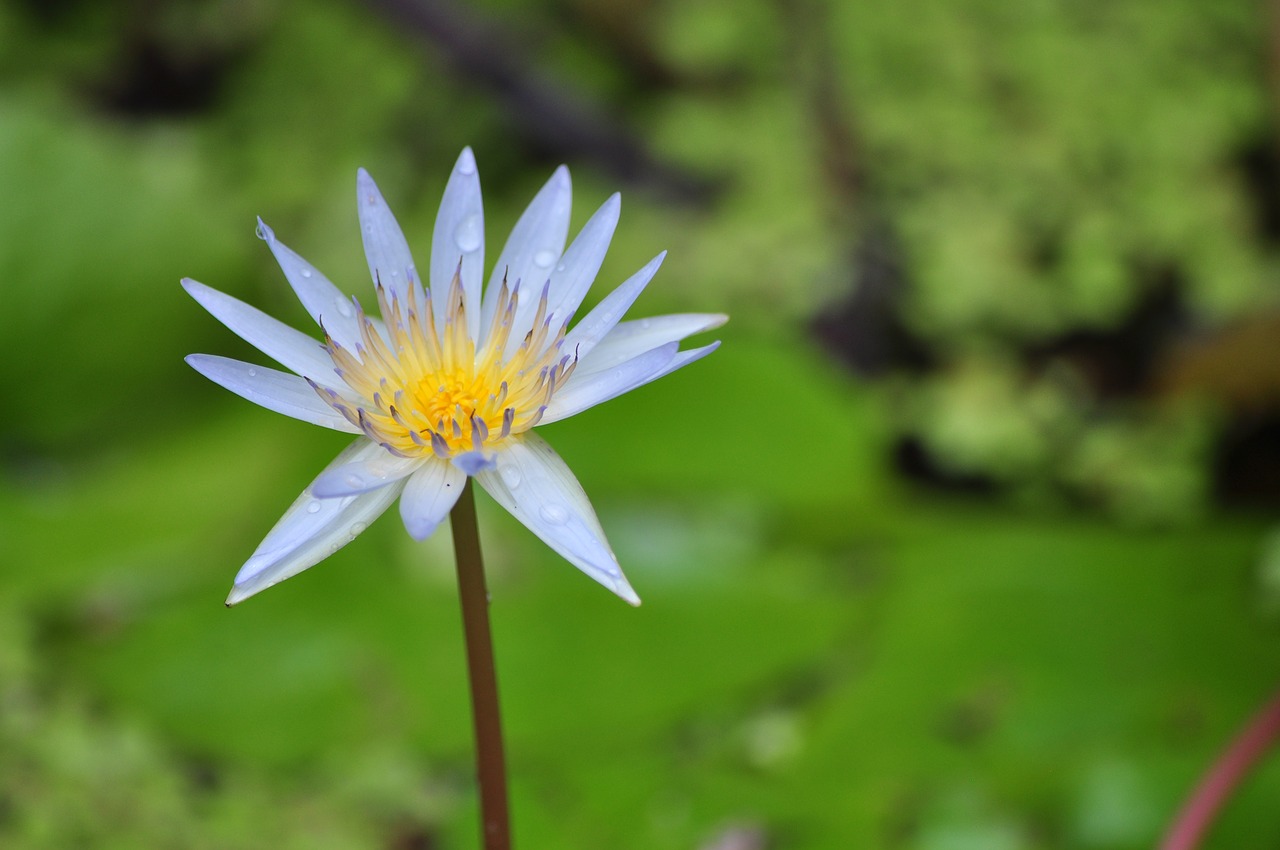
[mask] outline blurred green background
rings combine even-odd
[[[572,569],[482,496],[519,847],[600,848],[993,850],[1150,847],[1215,754],[1280,680],[1280,266],[1280,62],[1271,3],[910,0],[895,3],[741,0],[491,0],[473,5],[407,0],[8,0],[0,4],[0,779],[0,847],[462,849],[477,846],[467,694],[447,532],[416,546],[392,517],[317,568],[230,611],[221,606],[235,569],[346,438],[263,411],[207,383],[181,363],[189,351],[258,357],[180,291],[186,274],[305,327],[306,318],[253,229],[256,214],[347,291],[368,292],[353,200],[356,167],[373,172],[423,262],[444,178],[465,144],[480,160],[491,261],[523,206],[558,162],[574,172],[574,230],[613,189],[623,189],[625,213],[594,299],[665,247],[671,256],[633,313],[728,311],[722,350],[691,369],[543,432],[578,472],[644,605],[633,611]],[[1232,801],[1206,847],[1246,850],[1280,846],[1280,759],[1270,759]]]

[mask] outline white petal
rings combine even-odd
[[[563,351],[574,351],[581,361],[615,327],[657,272],[666,256],[665,250],[599,302],[566,336]]]
[[[497,469],[480,472],[475,479],[493,498],[555,551],[575,566],[631,604],[638,605],[640,600],[623,575],[586,495],[566,464],[544,440],[533,432],[527,432],[518,439],[507,441],[499,451]]]
[[[678,343],[672,343],[641,354],[613,369],[580,375],[575,371],[563,387],[555,393],[539,421],[544,424],[564,419],[623,394],[652,380],[654,376],[671,362],[678,352]]]
[[[678,352],[674,358],[664,367],[644,380],[641,385],[653,382],[709,355],[720,347],[721,342],[717,340],[707,345],[693,349]]]
[[[588,356],[579,350],[579,365],[576,371],[589,373],[612,368],[644,352],[674,341],[678,342],[691,335],[719,327],[727,321],[728,317],[722,314],[674,314],[625,322],[618,325],[601,340]]]
[[[307,422],[347,433],[360,433],[360,429],[346,420],[343,416],[323,401],[305,380],[295,375],[215,355],[193,354],[185,358],[186,362],[207,378],[242,397],[270,410]]]
[[[569,319],[580,305],[599,272],[618,222],[621,202],[619,194],[615,193],[591,217],[567,249],[551,275],[548,311],[554,329]],[[522,299],[514,328],[525,329],[537,308],[537,297]]]
[[[571,182],[568,169],[560,165],[527,207],[513,229],[497,261],[485,292],[480,327],[486,333],[492,321],[500,288],[504,278],[511,287],[518,281],[524,297],[536,300],[543,284],[549,279],[552,269],[561,259],[568,231],[571,206]]]
[[[309,486],[279,520],[238,573],[226,604],[233,605],[316,564],[352,540],[389,507],[403,487],[398,482],[363,494],[335,499],[319,499]],[[362,437],[344,450],[321,475],[334,468],[362,462],[386,450]]]
[[[312,494],[324,499],[355,495],[392,484],[409,475],[423,465],[422,458],[403,458],[385,450],[364,460],[327,469],[312,484]]]
[[[237,299],[189,278],[184,278],[181,283],[186,291],[216,318],[243,339],[297,374],[308,376],[322,382],[331,381],[334,375],[334,366],[324,346],[316,340]]]
[[[414,539],[423,540],[429,537],[454,507],[466,483],[466,474],[446,460],[431,457],[408,479],[401,498],[400,511],[406,529]]]
[[[354,308],[350,299],[308,262],[275,238],[273,231],[259,218],[257,234],[267,243],[291,286],[306,310],[340,345],[352,350],[360,339],[360,335]]]
[[[429,274],[429,283],[437,328],[443,328],[451,282],[461,259],[461,278],[470,335],[474,340],[478,332],[480,316],[480,294],[484,262],[484,228],[481,192],[476,163],[470,148],[464,148],[446,185],[434,228]]]
[[[367,260],[372,280],[382,285],[401,305],[405,304],[409,285],[418,287],[416,294],[419,304],[424,302],[420,279],[407,242],[399,225],[374,181],[364,168],[358,170],[357,187],[358,210]]]

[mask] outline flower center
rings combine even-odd
[[[547,289],[543,291],[531,329],[511,356],[505,354],[519,297],[518,289],[503,283],[493,321],[483,346],[478,352],[468,330],[460,280],[455,273],[442,328],[436,329],[429,292],[411,284],[403,306],[379,284],[376,291],[385,326],[380,326],[356,304],[361,340],[351,352],[326,333],[325,342],[336,371],[353,393],[343,393],[310,381],[321,397],[368,436],[394,454],[405,457],[434,455],[443,458],[485,450],[536,425],[554,393],[572,373],[577,358],[561,353],[566,327],[552,335],[547,314]],[[419,291],[425,294],[425,304],[417,304]]]

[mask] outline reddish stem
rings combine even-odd
[[[482,839],[484,850],[510,850],[510,834],[504,752],[499,713],[499,703],[488,612],[488,598],[481,554],[471,478],[469,477],[451,516],[472,700],[482,827]]]
[[[1203,778],[1191,796],[1183,806],[1160,846],[1162,850],[1194,850],[1199,844],[1220,810],[1250,770],[1280,735],[1280,693],[1277,693],[1240,733]]]

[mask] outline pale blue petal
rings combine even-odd
[[[418,304],[424,303],[420,279],[407,242],[399,225],[374,181],[364,168],[358,170],[357,187],[358,210],[367,261],[373,281],[382,285],[388,294],[396,299],[402,306],[406,303],[409,286],[415,286]]]
[[[671,342],[678,342],[689,336],[719,327],[727,321],[728,317],[722,314],[674,314],[624,322],[616,326],[588,354],[578,351],[579,362],[575,375],[579,372],[589,373],[612,368],[642,353]]]
[[[353,349],[360,339],[359,329],[352,301],[313,266],[278,240],[271,229],[259,218],[257,233],[268,245],[294,291],[309,314],[343,347]]]
[[[399,457],[384,449],[381,453],[375,453],[360,461],[327,469],[312,484],[312,493],[322,499],[355,495],[389,485],[409,475],[422,466],[424,459]]]
[[[575,371],[562,388],[557,391],[548,404],[540,422],[544,424],[567,418],[596,405],[612,399],[648,382],[675,358],[678,352],[678,343],[674,342],[639,355],[613,369],[582,375]]]
[[[315,391],[302,377],[216,355],[192,354],[185,358],[186,362],[207,378],[242,397],[267,409],[296,419],[347,433],[361,433],[359,429],[319,397]]]
[[[397,482],[362,494],[334,499],[319,499],[308,486],[273,528],[238,573],[226,604],[233,605],[316,564],[352,540],[389,507],[402,490],[402,483]],[[341,453],[327,469],[358,463],[386,450],[362,437]]]
[[[620,210],[620,196],[615,192],[588,221],[568,248],[550,276],[550,281],[547,314],[553,331],[570,319],[581,303],[594,281],[606,254],[618,221]],[[514,352],[523,340],[524,333],[530,326],[536,312],[541,289],[527,290],[522,284],[522,295],[512,327],[520,333],[512,333],[507,348],[507,354]]]
[[[492,321],[503,279],[512,287],[519,281],[522,295],[535,300],[562,255],[568,231],[571,207],[571,182],[568,169],[560,165],[527,207],[513,229],[497,261],[485,292],[480,327],[482,333],[487,333]]]
[[[574,352],[577,357],[584,359],[605,336],[615,327],[657,272],[666,256],[665,250],[599,302],[585,317],[580,320],[566,336],[563,350]]]
[[[461,260],[461,278],[470,336],[475,339],[478,332],[480,316],[480,295],[484,262],[484,226],[481,193],[476,163],[470,148],[465,148],[457,161],[445,189],[434,228],[429,274],[433,311],[437,328],[443,329],[451,282]]]
[[[423,540],[429,537],[450,512],[456,503],[466,483],[467,475],[449,461],[432,456],[426,459],[421,466],[407,481],[401,498],[400,511],[406,530],[414,539]]]
[[[332,361],[324,346],[316,340],[237,299],[189,278],[183,278],[182,283],[185,290],[210,313],[240,337],[290,370],[323,383],[331,382],[336,378]]]
[[[499,449],[497,469],[480,472],[475,479],[494,499],[561,556],[629,603],[637,606],[640,601],[624,576],[584,491],[565,463],[543,439],[533,432],[528,432],[508,442]]]

